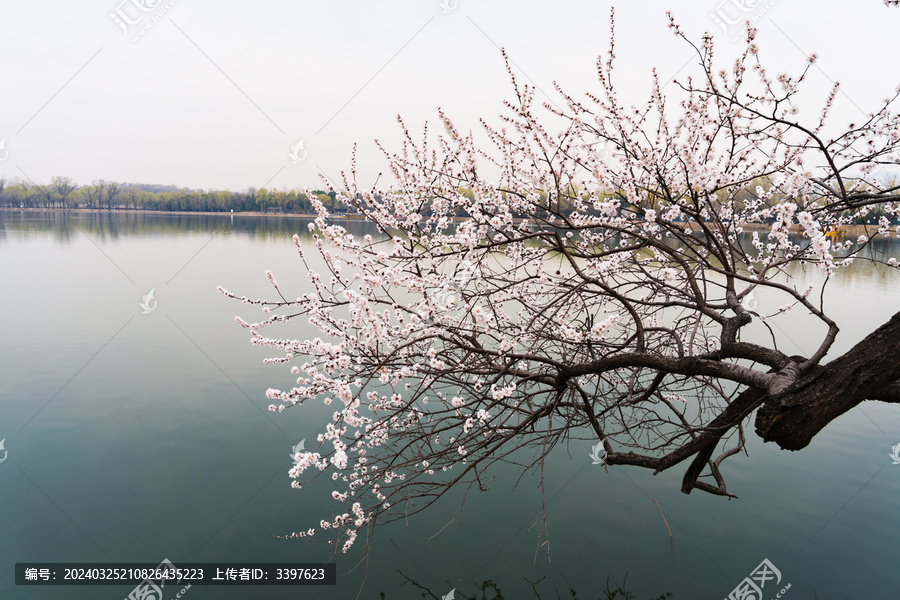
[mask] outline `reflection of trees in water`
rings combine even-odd
[[[134,236],[178,235],[196,233],[226,235],[237,235],[266,240],[289,238],[295,234],[304,239],[313,240],[307,224],[313,220],[307,217],[280,216],[276,217],[259,215],[152,213],[107,211],[85,212],[55,211],[0,211],[0,239],[5,239],[9,231],[24,232],[49,232],[59,243],[68,243],[85,233],[95,241],[124,238]],[[366,221],[354,219],[337,219],[353,235],[376,234],[376,228]]]
[[[0,241],[6,240],[10,231],[30,233],[50,233],[56,242],[66,245],[86,233],[94,241],[113,240],[130,237],[180,235],[195,233],[223,235],[234,235],[263,240],[278,240],[298,234],[303,241],[313,241],[307,225],[313,220],[309,217],[221,214],[149,213],[117,211],[27,211],[5,210],[0,212]],[[836,271],[832,276],[851,286],[863,284],[874,285],[881,289],[890,285],[894,275],[888,268],[876,269],[852,266]],[[892,257],[900,260],[900,238],[879,236],[866,244],[860,253],[860,258],[873,258],[885,262]],[[368,234],[378,237],[377,227],[363,219],[334,219],[357,238]],[[798,287],[806,285],[807,274],[801,269],[792,270]],[[752,233],[742,233],[740,239],[748,248],[752,248]],[[807,276],[817,279],[821,277],[821,271],[810,267]],[[809,241],[801,236],[792,236],[796,244],[805,245]],[[670,240],[674,248],[682,245],[674,240]],[[833,241],[842,242],[849,238],[843,236]],[[759,232],[760,237],[765,239],[765,232]]]
[[[506,600],[498,584],[489,579],[476,586],[474,595],[469,596],[467,590],[454,589],[453,600]],[[627,582],[627,573],[621,585],[611,582],[607,576],[605,588],[596,598],[596,600],[637,600],[637,596],[626,590],[624,586]],[[431,598],[435,600],[444,599],[450,590],[449,583],[447,589],[441,593],[437,593],[413,580],[398,569],[398,573],[406,580],[401,585],[410,585],[421,590],[421,598]],[[542,590],[548,595],[542,596],[539,588],[546,577],[533,582],[525,579],[533,593],[533,597],[539,600],[543,598],[561,598],[559,590],[554,588],[552,593]],[[578,596],[576,590],[569,588],[567,597],[576,600],[591,600],[595,596]],[[673,597],[673,593],[664,593],[650,600],[662,600]],[[394,596],[382,592],[378,595],[380,600],[393,600]]]
[[[58,241],[66,242],[80,232],[89,233],[93,239],[116,239],[129,236],[195,233],[237,234],[262,239],[273,239],[296,234],[303,239],[313,239],[307,225],[313,220],[309,217],[253,215],[224,213],[214,214],[158,213],[122,211],[30,211],[0,210],[0,238],[5,238],[8,231],[31,232],[52,232]],[[900,237],[878,237],[868,242],[860,253],[860,258],[874,258],[885,261],[892,257],[900,259]],[[355,236],[378,233],[376,226],[360,218],[338,218],[333,220]],[[746,247],[752,250],[752,233],[744,233],[739,236]],[[793,235],[792,240],[802,246],[809,242],[804,236]],[[841,242],[851,238],[843,236],[834,240]],[[672,247],[684,246],[673,239]],[[765,239],[767,233],[759,232],[760,237]]]
[[[879,289],[886,289],[891,283],[896,281],[896,273],[883,264],[881,268],[872,268],[872,264],[862,261],[856,261],[849,266],[836,270],[830,276],[832,280],[839,281],[844,285],[851,286],[865,283],[869,285],[875,283]],[[891,257],[900,260],[900,237],[890,236],[878,236],[857,247],[859,259],[872,259],[886,263]],[[801,289],[814,281],[820,284],[824,272],[814,265],[804,265],[799,262],[791,265],[788,271],[795,285]],[[744,248],[750,256],[755,256],[757,253],[752,244],[753,234],[749,232],[739,234],[736,244]],[[804,235],[794,234],[788,237],[795,244],[805,248],[809,243],[809,239]],[[832,245],[858,239],[856,235],[850,236],[843,235],[831,237]],[[689,249],[687,245],[669,238],[668,245],[674,248]],[[757,233],[762,241],[767,242],[765,230]],[[874,235],[874,229],[870,232]]]

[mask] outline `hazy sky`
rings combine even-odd
[[[511,91],[498,48],[506,47],[520,75],[558,102],[551,83],[556,80],[574,96],[597,88],[594,59],[608,48],[610,2],[443,0],[345,2],[256,0],[121,0],[69,1],[0,0],[0,73],[4,82],[0,106],[0,134],[8,153],[0,151],[0,177],[47,181],[54,175],[68,175],[81,185],[97,179],[223,189],[316,186],[318,168],[333,177],[349,166],[352,142],[359,141],[361,180],[368,185],[385,164],[371,140],[397,147],[399,113],[415,132],[442,107],[463,131],[476,127],[479,115],[494,119]],[[743,47],[723,32],[710,14],[724,22],[740,16],[756,20],[762,59],[771,72],[798,72],[810,52],[820,56],[803,109],[813,118],[832,79],[843,84],[835,121],[848,122],[873,109],[900,84],[900,9],[886,8],[880,0],[801,2],[797,0],[655,1],[617,3],[617,86],[635,104],[646,100],[653,65],[664,80],[696,70],[696,54],[668,31],[665,10],[672,10],[688,36],[697,40],[704,31],[716,33],[718,63],[726,68]],[[302,161],[294,165],[288,153],[303,139]]]

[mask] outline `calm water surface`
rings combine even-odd
[[[328,545],[272,538],[311,526],[333,509],[326,485],[290,489],[290,447],[321,432],[332,410],[311,405],[277,415],[266,412],[265,389],[291,385],[287,367],[261,364],[271,352],[253,347],[233,317],[256,318],[255,310],[219,296],[217,285],[251,297],[271,297],[264,271],[271,268],[289,297],[303,294],[306,277],[289,240],[294,233],[309,234],[302,218],[0,212],[0,433],[9,455],[0,466],[0,598],[120,600],[132,587],[15,587],[14,562],[161,562],[323,562],[332,558]],[[550,455],[544,472],[551,551],[539,541],[541,493],[537,476],[503,473],[490,492],[469,495],[459,522],[434,535],[459,512],[461,495],[452,496],[420,516],[378,530],[369,564],[359,564],[362,552],[336,556],[339,583],[332,588],[260,587],[192,587],[183,598],[355,598],[362,585],[361,598],[422,598],[403,574],[440,596],[455,586],[458,596],[475,594],[475,584],[491,578],[509,599],[534,598],[527,580],[538,581],[543,598],[567,597],[570,586],[584,599],[598,597],[607,576],[618,582],[628,573],[628,586],[641,599],[672,591],[679,599],[723,598],[766,557],[781,571],[788,599],[891,599],[900,597],[900,571],[895,564],[900,540],[900,469],[887,456],[900,440],[900,409],[870,402],[843,416],[800,453],[787,453],[757,440],[749,427],[749,456],[735,456],[724,464],[728,489],[741,498],[732,501],[700,493],[681,495],[679,470],[655,476],[642,470],[592,466],[589,442],[574,443]],[[825,301],[842,326],[837,351],[848,348],[900,308],[900,278],[883,270],[853,268],[837,273]],[[800,316],[777,324],[786,352],[810,352],[820,328]],[[145,315],[138,303],[152,287],[159,306]],[[820,271],[796,272],[797,287],[821,280]],[[653,499],[659,501],[674,535],[671,542]],[[897,243],[877,248],[888,256],[900,256]],[[352,223],[353,234],[368,233],[366,224]],[[300,327],[290,336],[306,337]]]

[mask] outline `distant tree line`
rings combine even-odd
[[[124,209],[141,210],[223,212],[269,212],[299,214],[308,214],[312,212],[312,205],[307,193],[296,190],[252,189],[242,192],[181,188],[171,185],[119,183],[100,179],[89,185],[77,186],[70,177],[58,176],[45,185],[23,180],[10,181],[0,178],[0,208],[19,208],[120,210]],[[345,208],[335,206],[335,193],[317,190],[312,193],[328,207],[340,212]]]
[[[89,185],[77,186],[70,177],[56,176],[47,184],[40,184],[27,180],[7,180],[0,177],[0,208],[81,209],[104,210],[150,210],[176,212],[253,212],[285,214],[311,214],[315,212],[307,192],[296,190],[257,189],[251,188],[243,192],[182,188],[172,185],[122,183],[100,179]],[[576,199],[585,200],[590,195],[576,183],[569,183],[558,197],[556,209],[561,215],[568,216],[574,211]],[[722,202],[733,202],[736,209],[756,196],[755,190],[758,185],[772,186],[766,178],[757,178]],[[882,206],[873,206],[862,216],[849,219],[850,224],[875,223],[883,216],[896,225],[900,220]],[[355,212],[354,208],[337,202],[335,193],[316,189],[312,193],[334,214]],[[634,205],[619,191],[604,194],[610,198],[617,198],[624,210],[631,210]],[[457,191],[461,197],[474,201],[474,193],[470,188],[460,187]],[[774,192],[766,203],[772,206],[788,199]],[[548,197],[542,190],[538,195],[538,206],[543,205]],[[536,207],[536,216],[545,217],[547,211]],[[423,215],[431,214],[427,201],[423,207]],[[457,208],[455,216],[462,217],[466,212]],[[896,186],[898,182],[891,180],[887,185]]]

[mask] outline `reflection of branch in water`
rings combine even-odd
[[[485,580],[477,587],[476,595],[468,596],[456,589],[454,597],[460,600],[505,600],[499,586],[491,580]],[[597,600],[636,600],[636,596],[624,588],[627,581],[627,572],[621,585],[613,583],[611,588],[609,577],[607,577],[605,590],[602,591],[602,595],[597,597]],[[402,585],[408,583],[422,590],[422,598],[431,598],[435,600],[441,600],[446,596],[439,596],[398,570],[398,572],[405,581]],[[543,577],[537,581],[533,582],[525,578],[526,582],[530,585],[536,599],[543,599],[536,587],[547,577]],[[650,600],[662,600],[673,597],[673,593],[666,593]],[[571,600],[578,600],[576,590],[569,588]],[[388,600],[387,594],[380,592],[379,596],[380,600]],[[553,589],[555,599],[560,599],[559,590]],[[450,588],[449,582],[446,587]]]

